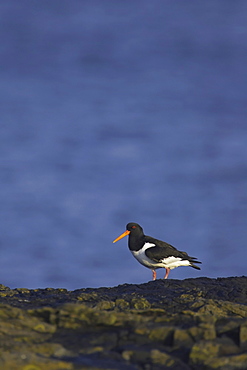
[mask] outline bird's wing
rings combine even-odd
[[[169,244],[163,241],[146,236],[144,241],[155,244],[155,246],[148,248],[145,252],[148,258],[149,258],[157,262],[161,262],[164,258],[167,258],[172,256],[181,258],[183,260],[188,260],[192,262],[195,262],[200,263],[198,260],[197,262],[195,257],[190,257],[187,253],[182,251],[178,251],[176,248]]]

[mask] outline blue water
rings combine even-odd
[[[145,282],[151,279],[151,272],[134,260],[127,247],[127,237],[112,245],[112,240],[125,230],[125,225],[131,221],[141,224],[146,234],[166,241],[196,257],[203,262],[201,271],[185,267],[172,270],[170,277],[179,279],[201,276],[216,277],[246,274],[247,247],[247,122],[247,2],[219,0],[213,2],[144,0],[135,1],[95,0],[90,1],[60,0],[35,2],[28,0],[9,0],[0,4],[1,30],[0,63],[0,169],[0,283],[12,287],[40,288],[45,287],[63,287],[69,289]],[[158,278],[165,273],[158,269]]]

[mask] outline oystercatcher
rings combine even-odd
[[[161,268],[166,268],[166,273],[163,279],[167,279],[171,269],[181,266],[190,266],[196,269],[201,270],[195,263],[202,263],[198,261],[197,262],[197,258],[189,256],[186,252],[179,251],[171,245],[163,241],[154,238],[149,236],[144,235],[143,229],[139,224],[131,222],[127,224],[126,231],[116,238],[113,242],[114,243],[126,236],[129,235],[128,245],[131,252],[136,259],[143,265],[148,268],[152,270],[152,276],[153,280],[156,280],[156,269]]]

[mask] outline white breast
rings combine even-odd
[[[147,257],[145,253],[146,249],[150,248],[151,247],[155,246],[155,244],[146,242],[143,247],[138,251],[131,251],[134,257],[142,264],[147,267],[152,268],[157,265],[156,264],[156,263]],[[161,267],[163,267],[162,265]]]

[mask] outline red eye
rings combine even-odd
[[[132,226],[132,228],[136,228],[136,226]]]

